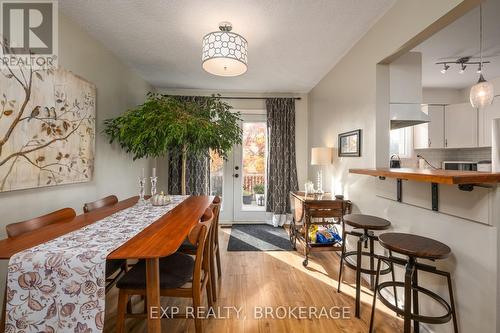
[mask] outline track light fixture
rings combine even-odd
[[[478,66],[478,68],[476,72],[477,74],[481,74],[482,72],[482,67],[481,62]]]
[[[455,64],[460,66],[459,72],[460,74],[464,74],[466,69],[468,65],[478,65],[478,68],[477,73],[480,74],[483,68],[484,63],[485,64],[490,63],[489,61],[472,61],[472,57],[468,56],[466,57],[462,57],[456,60],[452,60],[439,62],[435,63],[438,65],[443,65],[443,67],[440,72],[444,75],[450,67],[451,64]]]
[[[441,71],[442,74],[445,74],[450,67],[450,66],[445,63],[443,69]]]

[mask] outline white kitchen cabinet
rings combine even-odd
[[[462,103],[458,104],[453,104],[445,106],[445,148],[470,148],[478,146],[478,115],[477,110],[473,108],[469,103]]]
[[[426,107],[428,108],[423,108],[422,111],[428,114],[431,122],[414,126],[414,149],[437,148],[444,148],[445,137],[444,132],[444,128],[445,126],[444,121],[445,115],[444,106],[438,105],[430,105]]]
[[[479,120],[478,126],[479,136],[478,134],[479,144],[480,147],[492,147],[492,120],[500,117],[500,97],[495,97],[493,101],[492,105],[478,111],[479,113],[478,122]]]

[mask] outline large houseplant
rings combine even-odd
[[[117,118],[105,120],[105,127],[104,132],[109,138],[111,143],[116,140],[122,148],[133,155],[134,160],[139,158],[164,156],[169,151],[180,151],[182,155],[182,164],[181,187],[182,194],[186,194],[186,163],[188,154],[199,155],[207,155],[210,149],[225,159],[234,144],[241,144],[242,131],[239,125],[240,117],[239,113],[231,112],[231,106],[216,96],[190,98],[153,93],[149,93],[145,102],[134,109],[129,110]]]

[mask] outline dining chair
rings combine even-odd
[[[106,260],[106,293],[115,285],[119,277],[128,270],[127,260],[123,259],[116,259],[112,260]],[[95,201],[84,204],[83,209],[84,213],[86,214],[103,207],[108,207],[118,203],[118,199],[115,195],[111,195]]]
[[[25,221],[9,224],[6,227],[7,236],[10,238],[13,238],[38,229],[51,224],[69,222],[76,216],[76,212],[71,208],[64,208],[45,215],[30,219]]]
[[[212,209],[207,208],[199,223],[190,230],[188,238],[191,243],[196,246],[196,253],[194,258],[188,254],[177,252],[167,257],[161,258],[159,262],[160,280],[160,296],[169,297],[192,298],[194,313],[202,306],[202,295],[206,289],[208,306],[212,308],[211,281],[209,272],[210,268],[210,244],[208,238],[214,217]],[[117,315],[116,332],[123,333],[126,318],[147,318],[147,309],[145,305],[143,313],[133,313],[126,308],[131,296],[136,295],[142,296],[146,306],[146,266],[145,261],[141,261],[117,281],[117,286],[119,293]],[[196,333],[202,333],[202,325],[201,318],[194,317]],[[180,313],[173,316],[173,318],[188,318],[187,313]]]
[[[106,197],[89,203],[85,203],[83,207],[84,214],[85,213],[87,213],[96,209],[104,207],[111,206],[117,203],[118,199],[115,195],[111,195]]]
[[[6,226],[6,230],[8,238],[14,238],[20,236],[29,232],[34,231],[45,226],[58,223],[63,223],[71,221],[76,216],[76,212],[71,208],[64,208],[45,215],[34,218],[24,221],[9,224]],[[5,321],[7,289],[7,281],[5,284],[4,297],[2,307],[1,324],[0,328],[4,325]]]
[[[210,243],[210,272],[212,284],[212,293],[213,301],[215,302],[217,298],[217,292],[215,268],[215,261],[217,265],[218,277],[220,280],[221,274],[221,270],[220,255],[218,241],[218,229],[220,208],[221,204],[221,200],[219,196],[216,196],[213,201],[210,207],[212,210],[214,216],[208,239]],[[196,247],[190,243],[188,239],[185,239],[178,251],[184,253],[191,255],[196,255]]]

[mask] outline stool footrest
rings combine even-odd
[[[390,262],[384,259],[384,257],[381,257],[375,254],[372,255],[371,253],[367,252],[361,252],[362,256],[368,257],[372,257],[375,259],[379,259],[387,265],[388,267],[380,271],[380,274],[383,275],[387,274],[391,272],[391,269]],[[360,267],[360,271],[365,274],[375,275],[377,274],[377,270],[376,269],[372,270],[367,268]],[[344,259],[351,257],[356,257],[357,255],[357,251],[349,251],[344,254]],[[345,260],[344,263],[345,265],[354,270],[358,269],[357,268],[357,265],[352,263],[347,260]]]
[[[451,307],[445,299],[433,292],[425,288],[418,286],[411,286],[411,289],[424,294],[428,296],[440,304],[446,310],[446,314],[439,316],[426,316],[418,314],[411,312],[410,316],[411,320],[415,320],[419,322],[433,324],[442,324],[447,322],[451,320],[452,316],[452,311]],[[404,289],[405,283],[400,281],[388,281],[379,284],[376,292],[381,302],[390,309],[399,315],[404,316],[405,310],[398,307],[393,304],[386,299],[381,293],[382,290],[386,288],[403,287]]]

